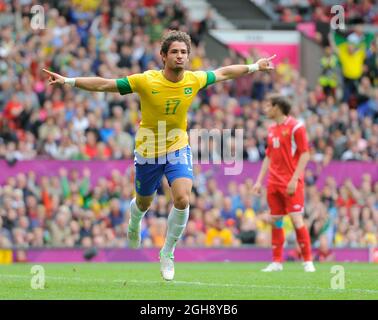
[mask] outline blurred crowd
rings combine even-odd
[[[295,23],[309,21],[324,23],[329,23],[332,17],[331,10],[333,5],[339,5],[343,7],[345,13],[344,17],[346,24],[356,24],[361,23],[378,25],[378,6],[375,0],[273,0],[276,13],[278,13],[282,22],[291,23]],[[332,13],[340,12],[338,10]]]
[[[99,76],[115,78],[142,71],[162,67],[159,53],[160,45],[159,39],[164,30],[177,27],[190,33],[193,40],[191,69],[214,70],[218,65],[207,58],[202,41],[203,33],[207,27],[205,22],[191,24],[187,17],[187,10],[177,1],[174,6],[157,5],[148,7],[144,6],[142,1],[131,1],[111,6],[106,1],[95,11],[83,11],[79,2],[72,1],[71,5],[58,3],[55,8],[46,4],[46,29],[38,31],[31,30],[27,4],[17,8],[9,4],[4,6],[2,16],[13,16],[12,23],[4,25],[1,31],[0,61],[0,111],[2,115],[0,125],[0,156],[11,163],[37,157],[63,160],[88,159],[129,159],[133,157],[134,137],[140,118],[138,97],[134,94],[123,97],[118,94],[84,92],[70,87],[51,87],[42,73],[42,68],[48,68],[71,77],[80,76]],[[244,128],[243,159],[251,161],[260,161],[264,156],[267,130],[262,112],[265,94],[273,90],[292,97],[294,106],[293,114],[305,122],[309,132],[313,160],[326,162],[333,159],[352,160],[377,160],[378,144],[378,104],[376,43],[372,41],[369,48],[365,48],[367,58],[360,61],[362,71],[352,79],[339,75],[344,71],[343,64],[354,70],[354,65],[350,66],[349,55],[339,65],[335,51],[328,47],[322,60],[323,74],[318,86],[310,90],[307,83],[289,63],[283,62],[277,66],[277,72],[271,75],[262,73],[215,85],[200,93],[189,112],[188,129]],[[245,63],[243,59],[234,56],[225,59],[222,64]],[[192,141],[192,148],[201,149],[197,141]],[[249,60],[256,60],[258,55],[253,52]],[[345,89],[338,96],[335,88]],[[215,154],[214,158],[223,156]]]
[[[116,93],[99,93],[87,92],[67,86],[49,86],[41,69],[49,68],[68,77],[83,76],[100,76],[108,78],[119,78],[129,74],[162,67],[159,39],[165,30],[179,27],[191,35],[193,42],[190,70],[214,70],[218,63],[207,58],[202,38],[204,33],[211,21],[189,22],[187,11],[178,0],[171,6],[159,4],[147,7],[143,1],[112,2],[91,0],[84,5],[79,1],[45,3],[46,28],[35,32],[30,26],[30,6],[15,1],[2,7],[0,55],[0,114],[0,158],[4,158],[10,163],[22,160],[41,158],[64,160],[89,159],[129,159],[133,157],[134,138],[140,119],[138,95],[122,96]],[[188,116],[188,129],[244,129],[243,158],[249,161],[259,161],[264,157],[267,126],[263,113],[264,96],[273,90],[290,97],[293,102],[293,115],[305,122],[308,130],[313,160],[327,163],[331,159],[354,160],[374,160],[378,158],[378,65],[375,39],[369,42],[369,47],[362,47],[359,43],[363,43],[361,31],[357,31],[347,37],[351,52],[343,50],[337,51],[337,45],[326,47],[324,56],[320,62],[323,70],[319,85],[311,89],[305,79],[285,60],[276,67],[277,71],[271,74],[261,73],[214,85],[202,91],[194,102]],[[222,65],[247,62],[235,54],[223,60]],[[248,61],[254,61],[259,57],[257,52],[252,51]],[[203,146],[192,140],[192,148],[201,150]],[[223,154],[213,154],[214,158],[222,158]],[[231,141],[220,141],[229,144],[234,148]]]
[[[188,19],[188,10],[178,1],[169,6],[153,0],[107,1],[51,1],[43,3],[46,16],[45,30],[32,30],[30,9],[35,1],[0,1],[0,156],[11,165],[20,160],[36,159],[83,160],[133,159],[133,139],[140,120],[139,100],[136,95],[121,96],[115,93],[97,93],[81,91],[69,86],[49,87],[42,69],[47,68],[67,76],[99,76],[107,78],[119,78],[149,69],[163,68],[160,56],[160,37],[168,29],[178,29],[189,32],[193,42],[189,69],[194,70],[213,70],[220,65],[206,56],[203,37],[209,25],[214,26],[214,21],[206,20],[194,23]],[[277,65],[274,74],[258,73],[231,81],[216,84],[200,92],[188,114],[188,129],[244,129],[243,158],[254,163],[263,159],[268,125],[263,114],[265,93],[276,91],[291,98],[293,105],[292,114],[304,122],[308,132],[312,160],[324,166],[332,160],[378,161],[378,62],[375,38],[367,46],[358,28],[347,36],[344,47],[330,41],[321,60],[322,74],[316,87],[312,89],[295,68],[285,61]],[[47,245],[68,246],[124,246],[128,207],[133,191],[133,171],[125,173],[113,172],[111,180],[101,179],[94,188],[88,184],[89,170],[81,177],[78,172],[69,174],[63,170],[57,176],[38,180],[32,172],[25,177],[22,173],[0,188],[0,245],[35,246]],[[183,241],[187,245],[222,245],[237,246],[250,243],[265,246],[270,242],[269,226],[266,222],[267,211],[264,194],[257,199],[250,194],[252,180],[239,186],[230,184],[228,194],[221,194],[214,180],[197,171],[195,192],[193,197],[191,218]],[[311,186],[307,188],[309,202],[306,214],[314,243],[342,246],[365,246],[377,242],[377,211],[378,191],[377,182],[366,177],[366,183],[357,189],[349,183],[338,189],[331,180],[322,192]],[[169,197],[163,189],[149,213],[144,225],[143,242],[145,246],[161,245],[165,232],[165,219],[169,211]],[[221,64],[246,63],[245,59],[231,54]],[[192,149],[201,153],[205,147],[191,140]],[[259,55],[252,51],[248,61],[256,61]],[[213,159],[222,159],[222,152],[210,154]],[[362,1],[361,7],[369,5],[374,9],[373,2]],[[293,234],[290,223],[286,222],[288,234]],[[226,140],[220,143],[229,143],[235,149],[235,142]],[[319,241],[326,232],[328,241]],[[363,20],[373,15],[363,15]]]
[[[56,175],[37,177],[35,172],[21,173],[7,179],[6,183],[0,187],[0,247],[14,247],[22,248],[47,246],[62,247],[74,247],[81,246],[86,248],[127,247],[126,232],[130,212],[129,207],[134,194],[134,167],[130,166],[123,172],[114,169],[108,177],[102,177],[91,186],[90,182],[91,172],[88,168],[80,172],[76,169],[68,171],[62,167]],[[230,182],[225,192],[220,191],[218,183],[210,171],[203,172],[197,164],[194,168],[196,178],[190,202],[191,208],[190,218],[182,240],[178,245],[192,247],[212,246],[239,247],[245,245],[270,246],[271,232],[269,221],[269,211],[266,201],[266,189],[258,196],[252,193],[253,181],[248,178],[242,183]],[[376,246],[378,242],[378,181],[374,182],[369,174],[363,175],[361,185],[358,189],[348,178],[339,188],[332,177],[328,177],[323,189],[319,191],[315,185],[316,178],[309,169],[306,174],[306,193],[305,222],[309,229],[313,246],[322,254],[327,253],[333,247],[361,247]],[[156,197],[142,224],[142,243],[144,247],[162,247],[166,232],[166,220],[171,207],[171,200],[168,184],[165,177]],[[286,246],[295,247],[296,241],[295,231],[289,218],[285,217],[283,225],[286,236]]]

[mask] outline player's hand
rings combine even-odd
[[[297,188],[298,182],[299,181],[295,179],[291,179],[287,187],[287,192],[289,195],[293,195],[295,192]]]
[[[273,64],[272,66],[271,62],[276,56],[276,54],[274,54],[274,55],[268,58],[264,58],[260,59],[255,63],[257,63],[259,67],[259,71],[269,71],[274,69]]]
[[[49,75],[49,80],[48,78],[49,84],[49,85],[60,84],[64,84],[65,82],[65,77],[62,76],[58,74],[45,69],[42,70]]]
[[[252,189],[252,193],[256,195],[260,195],[261,193],[262,186],[261,183],[257,182],[256,182]]]

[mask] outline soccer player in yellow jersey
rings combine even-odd
[[[168,218],[168,228],[164,246],[160,252],[161,274],[165,280],[172,280],[174,276],[174,251],[176,243],[182,235],[187,223],[189,215],[189,198],[191,193],[193,176],[192,167],[192,154],[188,144],[187,125],[187,112],[198,91],[216,82],[232,79],[260,70],[265,71],[272,71],[271,61],[275,56],[258,60],[255,64],[226,66],[213,71],[186,71],[185,68],[188,63],[191,46],[190,36],[185,33],[178,31],[170,31],[162,38],[161,55],[164,66],[163,70],[149,70],[143,73],[135,74],[119,79],[106,79],[99,77],[89,77],[67,78],[47,70],[43,70],[49,74],[49,84],[68,84],[84,90],[110,92],[117,92],[121,94],[138,93],[140,97],[142,118],[136,137],[135,159],[136,173],[135,185],[136,189],[136,196],[131,203],[131,215],[128,228],[128,239],[129,247],[136,248],[140,246],[141,239],[140,232],[142,219],[152,202],[163,175],[167,177],[173,196],[173,206]]]

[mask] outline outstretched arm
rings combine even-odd
[[[58,74],[45,69],[42,70],[49,75],[49,85],[60,84],[62,85],[67,84],[89,91],[112,92],[118,92],[117,84],[115,79],[107,79],[99,77],[85,77],[69,78],[62,76]]]
[[[269,58],[263,58],[258,60],[255,64],[245,65],[232,65],[220,68],[214,71],[216,78],[216,82],[232,79],[257,71],[270,71],[275,68],[271,65],[271,61],[277,56],[275,54]]]

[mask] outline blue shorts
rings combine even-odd
[[[134,161],[136,172],[135,185],[137,193],[142,196],[150,196],[154,194],[160,185],[163,175],[166,176],[170,186],[176,178],[188,178],[193,180],[192,153],[189,144],[185,147],[158,158],[145,158],[136,152],[134,152],[135,156]]]

